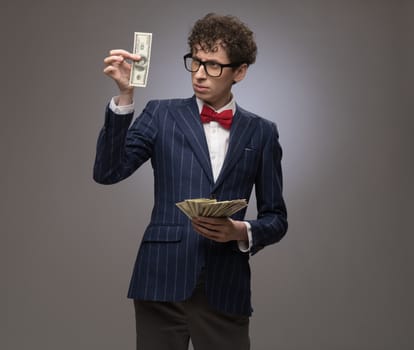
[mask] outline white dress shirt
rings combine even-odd
[[[223,128],[218,122],[212,121],[211,122],[203,124],[205,134],[208,146],[212,168],[214,181],[216,181],[222,168],[227,151],[229,143],[230,130]],[[120,115],[132,113],[134,110],[134,102],[130,105],[118,106],[118,96],[111,98],[109,107],[114,113]],[[244,241],[238,241],[238,247],[243,252],[249,252],[252,245],[252,236],[251,227],[248,222],[244,221],[247,229],[248,238],[248,242]],[[227,109],[231,109],[234,115],[236,111],[236,106],[234,98],[232,96],[232,100],[226,105],[218,110],[215,110],[212,106],[208,106],[219,113]],[[204,102],[197,98],[197,103],[200,114],[204,104]]]
[[[204,130],[206,136],[212,168],[214,181],[216,181],[222,167],[227,151],[229,142],[230,130],[222,127],[219,123],[215,121],[211,121],[211,122],[203,124]],[[211,109],[218,113],[228,109],[231,109],[234,116],[235,110],[235,103],[233,97],[232,100],[226,105],[218,110],[215,110],[212,106],[208,105]],[[197,98],[197,103],[199,110],[200,115],[201,113],[204,103],[204,102]]]

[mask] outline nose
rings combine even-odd
[[[205,69],[204,65],[201,64],[197,72],[194,73],[194,77],[197,79],[205,79],[207,75]]]

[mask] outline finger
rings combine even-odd
[[[197,232],[203,235],[208,236],[214,233],[215,232],[208,229],[203,226],[199,225],[193,223],[193,229]]]
[[[219,242],[223,242],[227,241],[225,236],[217,232],[207,230],[201,227],[195,227],[193,226],[194,229],[197,233],[206,238],[212,240]]]
[[[210,217],[196,217],[192,219],[199,224],[208,225],[216,225],[217,223],[215,219]]]
[[[123,49],[112,49],[109,51],[109,55],[120,55],[127,56],[133,54],[128,51]]]
[[[107,75],[111,75],[116,69],[116,68],[112,66],[108,66],[104,68],[103,72]]]
[[[210,231],[198,230],[195,231],[202,236],[212,240],[218,241],[222,239],[220,235],[210,233]]]
[[[213,232],[216,232],[225,230],[226,226],[222,224],[213,223],[209,223],[200,221],[200,222],[197,223],[199,226],[209,230]]]
[[[104,59],[104,63],[108,65],[112,64],[121,63],[126,59],[122,56],[116,55],[111,55],[113,56],[109,56]]]
[[[204,234],[202,233],[201,235],[211,240],[217,241],[218,242],[222,242],[226,241],[225,237],[221,235],[216,234],[212,234],[208,233],[209,234]]]
[[[126,59],[130,59],[135,61],[139,61],[141,58],[141,56],[137,54],[134,54],[122,49],[113,49],[115,50],[110,50],[109,55],[110,53],[110,56],[116,55],[114,56],[121,56],[125,58]]]
[[[195,223],[196,226],[201,229],[212,232],[218,232],[217,227],[216,225],[211,225],[207,223]]]
[[[225,218],[219,217],[197,217],[197,220],[201,223],[207,223],[213,225],[223,225],[227,224],[229,220],[228,219],[226,216]]]

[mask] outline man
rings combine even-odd
[[[250,64],[254,63],[257,50],[252,31],[235,17],[209,14],[196,22],[188,38],[190,53],[184,56],[185,67],[191,74],[194,94],[193,98],[150,101],[140,116],[130,125],[133,115],[133,89],[128,83],[131,66],[126,60],[140,61],[140,57],[123,50],[113,50],[105,60],[104,72],[117,83],[120,95],[112,99],[106,111],[105,124],[99,136],[93,178],[101,184],[111,184],[123,180],[150,158],[154,171],[154,206],[149,224],[145,231],[133,271],[128,297],[134,299],[138,349],[187,350],[190,337],[195,350],[250,349],[248,328],[251,304],[249,257],[267,245],[277,242],[285,235],[287,228],[287,215],[282,193],[281,154],[276,125],[245,110],[236,104],[231,91],[232,85],[243,80]],[[186,199],[212,197],[218,200],[249,199],[255,185],[258,215],[256,220],[244,221],[245,209],[228,218],[195,217],[191,221],[177,208],[176,203]]]

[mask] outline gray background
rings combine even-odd
[[[281,243],[267,248],[251,259],[253,274],[253,301],[255,310],[251,325],[252,349],[376,350],[413,348],[413,192],[414,167],[413,162],[414,0],[310,1],[289,0],[223,1],[110,1],[18,1],[1,3],[1,181],[1,309],[0,348],[9,350],[32,349],[134,349],[134,323],[132,303],[125,298],[131,270],[152,202],[152,173],[148,165],[120,184],[106,187],[95,184],[91,178],[96,139],[103,122],[104,105],[116,91],[114,84],[102,74],[103,59],[110,48],[132,49],[133,31],[153,31],[153,52],[148,88],[135,91],[138,111],[149,98],[191,97],[190,76],[183,70],[182,55],[187,52],[186,37],[194,21],[210,11],[237,15],[255,30],[259,51],[257,63],[250,68],[248,76],[234,91],[240,105],[278,123],[284,155],[285,196],[289,211],[290,231]],[[253,200],[248,217],[255,216]]]

